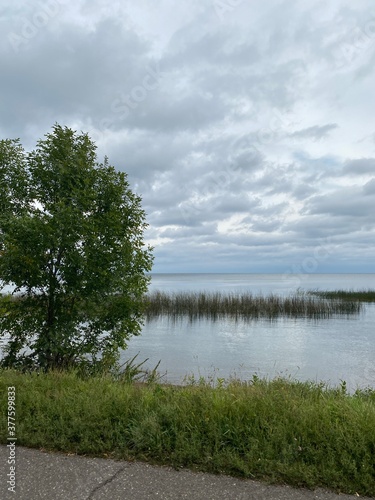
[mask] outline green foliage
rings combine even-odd
[[[152,262],[151,248],[144,248],[143,233],[146,227],[145,214],[141,207],[141,199],[130,190],[125,173],[117,172],[105,159],[104,163],[97,163],[96,147],[87,134],[79,134],[68,128],[56,124],[31,153],[26,153],[18,140],[0,140],[0,287],[13,286],[13,299],[1,300],[0,335],[11,334],[2,363],[5,366],[49,369],[74,365],[86,366],[90,369],[109,368],[117,361],[119,348],[126,348],[126,341],[130,336],[139,334],[143,315],[143,298],[149,280],[145,273],[151,270]]]
[[[116,367],[113,371],[112,369],[110,374],[114,380],[131,383],[131,382],[144,383],[154,383],[160,381],[163,376],[158,373],[158,369],[161,362],[160,360],[153,369],[147,369],[142,366],[150,359],[147,358],[140,362],[136,362],[136,358],[138,357],[139,353],[132,358],[128,360],[124,363]]]
[[[342,492],[375,496],[375,391],[369,388],[351,395],[341,387],[329,389],[322,383],[303,382],[281,379],[269,381],[255,377],[249,383],[233,380],[223,381],[215,387],[202,379],[187,386],[173,386],[154,383],[129,383],[130,378],[103,376],[82,378],[73,372],[58,372],[22,374],[12,370],[2,370],[0,374],[0,407],[6,408],[7,386],[16,386],[17,436],[19,445],[125,459],[141,459],[177,467],[186,466],[201,470],[310,487],[324,486]],[[0,442],[6,444],[6,412],[0,415]]]

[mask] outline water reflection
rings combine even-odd
[[[354,390],[358,387],[375,386],[375,377],[373,361],[375,357],[375,335],[372,328],[375,323],[375,304],[368,304],[360,315],[339,317],[318,320],[303,318],[278,318],[271,321],[263,319],[245,321],[238,318],[223,318],[216,322],[202,318],[194,321],[185,317],[174,318],[160,317],[149,322],[145,325],[141,336],[132,339],[126,352],[121,355],[124,360],[139,352],[142,359],[149,357],[148,365],[150,369],[161,359],[160,372],[167,372],[166,379],[174,383],[179,383],[187,373],[193,373],[197,376],[215,375],[220,377],[239,376],[245,379],[251,378],[254,374],[271,378],[280,375],[318,381],[323,380],[334,385],[339,385],[341,380],[346,380],[349,389]]]

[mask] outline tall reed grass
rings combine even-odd
[[[322,297],[317,297],[304,293],[299,293],[285,297],[274,294],[265,296],[248,293],[243,294],[215,292],[191,292],[187,291],[177,292],[169,292],[156,291],[149,293],[145,298],[147,320],[163,315],[175,317],[182,316],[188,316],[192,319],[203,317],[215,319],[225,316],[249,319],[264,318],[275,318],[280,316],[317,318],[330,316],[338,314],[356,314],[360,312],[362,306],[358,301],[338,300],[333,300]]]
[[[365,290],[344,290],[326,291],[322,291],[314,290],[307,292],[311,295],[326,299],[333,299],[353,301],[368,302],[375,302],[375,290],[371,289]]]

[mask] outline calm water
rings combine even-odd
[[[145,325],[141,336],[132,338],[126,351],[122,353],[121,360],[125,361],[139,352],[138,360],[149,359],[145,366],[152,368],[161,360],[159,372],[167,374],[163,380],[179,384],[185,375],[227,377],[233,374],[247,380],[255,374],[271,378],[278,375],[290,376],[302,380],[323,380],[332,385],[337,385],[344,379],[352,392],[358,387],[375,386],[375,303],[365,306],[363,313],[357,316],[314,320],[301,318],[297,319],[280,318],[272,321],[267,320],[237,321],[226,319],[215,322],[207,319],[191,322],[187,318],[176,321],[166,318],[155,319]],[[375,288],[375,274],[341,275],[316,275],[226,274],[158,274],[152,276],[150,290],[177,291],[185,290],[228,291],[249,291],[266,295],[271,292],[286,295],[300,288],[307,290],[364,289]]]

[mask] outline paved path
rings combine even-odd
[[[41,499],[60,500],[146,500],[150,499],[171,500],[183,499],[196,500],[314,500],[355,500],[356,496],[334,494],[321,489],[313,491],[282,486],[271,486],[258,482],[202,473],[197,473],[186,470],[177,471],[172,468],[153,466],[139,462],[118,461],[67,455],[59,453],[47,453],[37,450],[16,446],[16,493],[7,491],[10,468],[8,461],[10,449],[5,446],[0,446],[0,500],[37,500]]]

